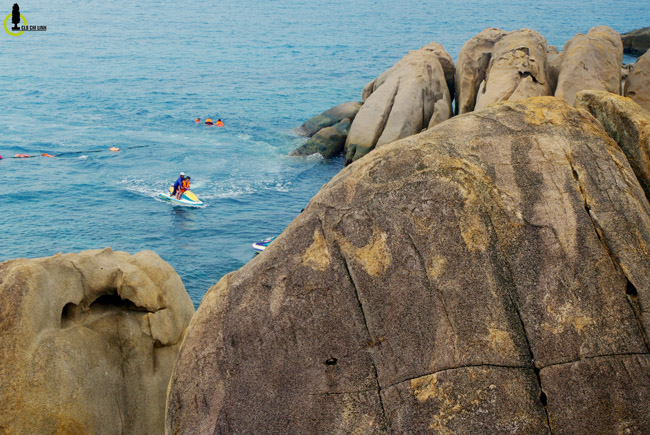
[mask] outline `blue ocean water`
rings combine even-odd
[[[303,142],[291,130],[307,118],[343,101],[359,100],[362,86],[410,51],[432,41],[440,42],[456,59],[463,42],[486,27],[534,28],[559,48],[575,34],[602,23],[622,32],[649,25],[650,2],[586,0],[569,2],[520,1],[358,1],[254,0],[210,2],[158,0],[20,1],[21,11],[30,25],[47,25],[47,32],[32,32],[14,37],[0,29],[0,156],[0,208],[0,260],[107,247],[133,253],[150,248],[176,268],[196,306],[219,277],[244,265],[254,256],[250,243],[282,231],[325,183],[342,168],[342,161],[290,158],[287,153]],[[204,209],[175,208],[154,198],[183,170],[192,176],[193,190],[208,204]],[[194,124],[195,118],[223,118],[225,129]],[[55,158],[11,159],[16,153],[59,155]],[[10,13],[13,1],[0,4],[0,19]],[[107,150],[114,146],[122,149],[116,154]]]

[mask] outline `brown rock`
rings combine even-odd
[[[602,91],[580,91],[576,97],[576,107],[587,110],[600,122],[607,132],[618,144],[625,154],[639,182],[645,191],[646,197],[650,199],[650,112],[646,111],[630,99]]]
[[[644,54],[650,47],[650,27],[647,27],[624,33],[620,35],[625,53],[632,54]]]
[[[120,433],[161,434],[163,429],[167,385],[183,334],[193,313],[193,306],[180,279],[171,267],[150,250],[132,256],[123,252],[114,252],[108,249],[29,260],[22,259],[0,262],[0,342],[3,357],[0,363],[0,432],[15,434],[58,433],[111,434]]]
[[[358,159],[378,146],[412,135],[447,119],[451,116],[451,94],[448,83],[453,81],[453,60],[440,44],[431,43],[421,49],[410,52],[395,65],[365,86],[363,93],[364,103],[352,124],[345,144],[346,156],[346,165]]]
[[[456,90],[456,113],[460,114],[473,111],[475,106],[477,93],[481,84],[485,78],[486,72],[491,59],[495,44],[508,33],[500,29],[492,28],[487,28],[470,39],[462,46],[458,59],[455,78]]]
[[[226,276],[207,293],[189,328],[172,376],[166,419],[166,433],[352,433],[437,431],[441,433],[548,433],[550,420],[556,432],[574,433],[575,424],[563,417],[574,412],[592,433],[603,433],[614,424],[649,432],[647,402],[631,408],[629,398],[647,399],[649,369],[620,370],[612,380],[594,379],[579,370],[565,370],[563,385],[551,368],[589,361],[591,373],[604,372],[623,355],[638,354],[647,359],[650,319],[644,309],[650,304],[650,207],[621,150],[592,116],[552,97],[496,104],[452,119],[421,134],[383,146],[345,169],[329,182],[267,250],[238,271]],[[617,407],[620,396],[622,408],[610,409],[601,427],[598,414],[608,402]],[[573,405],[572,399],[601,401],[592,408]],[[616,384],[616,391],[599,388]]]
[[[509,33],[501,38],[494,46],[493,53],[486,74],[477,94],[475,110],[479,110],[493,103],[503,101],[514,101],[534,96],[543,96],[552,94],[548,72],[548,67],[546,58],[547,48],[546,40],[537,32],[527,29]]]
[[[343,149],[351,124],[350,119],[347,118],[332,126],[321,129],[304,144],[289,154],[292,156],[306,156],[318,153],[325,158],[331,158],[341,153]]]
[[[555,96],[564,99],[573,106],[576,93],[581,90],[600,90],[620,94],[621,70],[623,51],[621,40],[617,32],[606,26],[598,26],[589,30],[587,34],[578,34],[565,44]]]
[[[338,105],[316,116],[309,119],[296,129],[298,133],[304,136],[310,137],[322,129],[332,126],[347,118],[353,120],[358,112],[362,104],[361,102],[347,102]]]
[[[641,106],[650,112],[650,51],[648,51],[636,61],[628,75],[625,81],[625,86],[624,95],[631,98]]]

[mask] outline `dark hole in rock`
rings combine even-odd
[[[127,299],[123,299],[115,292],[110,293],[102,295],[93,301],[89,308],[90,311],[100,311],[110,309],[118,309],[132,311],[147,311],[147,310],[134,304],[133,302]]]
[[[575,180],[578,180],[579,179],[577,171],[574,169],[572,169],[572,173]]]
[[[628,296],[635,297],[638,295],[637,290],[633,284],[628,280],[627,282],[626,289],[626,293]]]
[[[633,91],[629,91],[628,94],[628,96],[634,96],[637,94]]]
[[[337,358],[330,358],[325,361],[326,366],[327,365],[332,366],[337,364]]]
[[[540,400],[543,406],[547,406],[548,402],[547,395],[542,391],[541,390],[540,396]]]
[[[74,320],[77,316],[79,312],[79,306],[73,303],[68,303],[63,307],[61,317],[61,326],[65,326]]]
[[[584,204],[586,205],[584,207],[587,212],[590,212],[591,208],[588,204]]]
[[[533,82],[537,83],[538,82],[535,76],[533,75],[528,71],[520,71],[519,74],[521,78],[530,77],[532,78]]]

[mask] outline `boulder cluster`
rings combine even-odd
[[[647,51],[648,28],[622,35],[608,27],[599,26],[589,30],[588,34],[578,34],[565,44],[563,51],[548,45],[544,37],[534,30],[525,29],[510,32],[489,27],[466,42],[461,49],[456,65],[441,45],[433,43],[409,53],[396,64],[365,86],[362,93],[362,103],[354,103],[358,111],[346,118],[350,121],[320,132],[312,131],[312,127],[340,106],[307,121],[298,131],[309,136],[317,134],[304,145],[294,151],[291,155],[306,155],[318,153],[327,158],[344,153],[346,165],[353,162],[377,147],[428,129],[453,116],[481,109],[499,101],[515,101],[535,96],[556,96],[574,105],[576,93],[582,90],[598,90],[628,96],[650,111],[650,54],[645,54],[632,66],[622,69],[623,52],[639,53]]]
[[[456,65],[440,45],[433,43],[412,52],[363,88],[362,101],[341,104],[304,123],[300,131],[311,138],[296,155],[345,153],[349,165],[324,186],[305,209],[260,255],[216,283],[205,295],[196,313],[177,273],[150,250],[133,255],[108,249],[0,262],[0,434],[68,433],[199,434],[266,433],[650,434],[650,112],[648,108],[650,58],[648,52],[623,74],[621,62],[624,44],[615,31],[601,25],[569,41],[560,53],[535,32],[486,29],[464,44]]]

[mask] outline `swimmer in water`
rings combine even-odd
[[[195,123],[200,123],[201,121],[201,119],[200,118],[196,118],[195,121]]]
[[[218,119],[216,123],[216,126],[219,127],[223,127],[224,125],[221,119]]]
[[[206,118],[205,124],[208,125],[213,125],[212,119],[208,118],[207,120]]]

